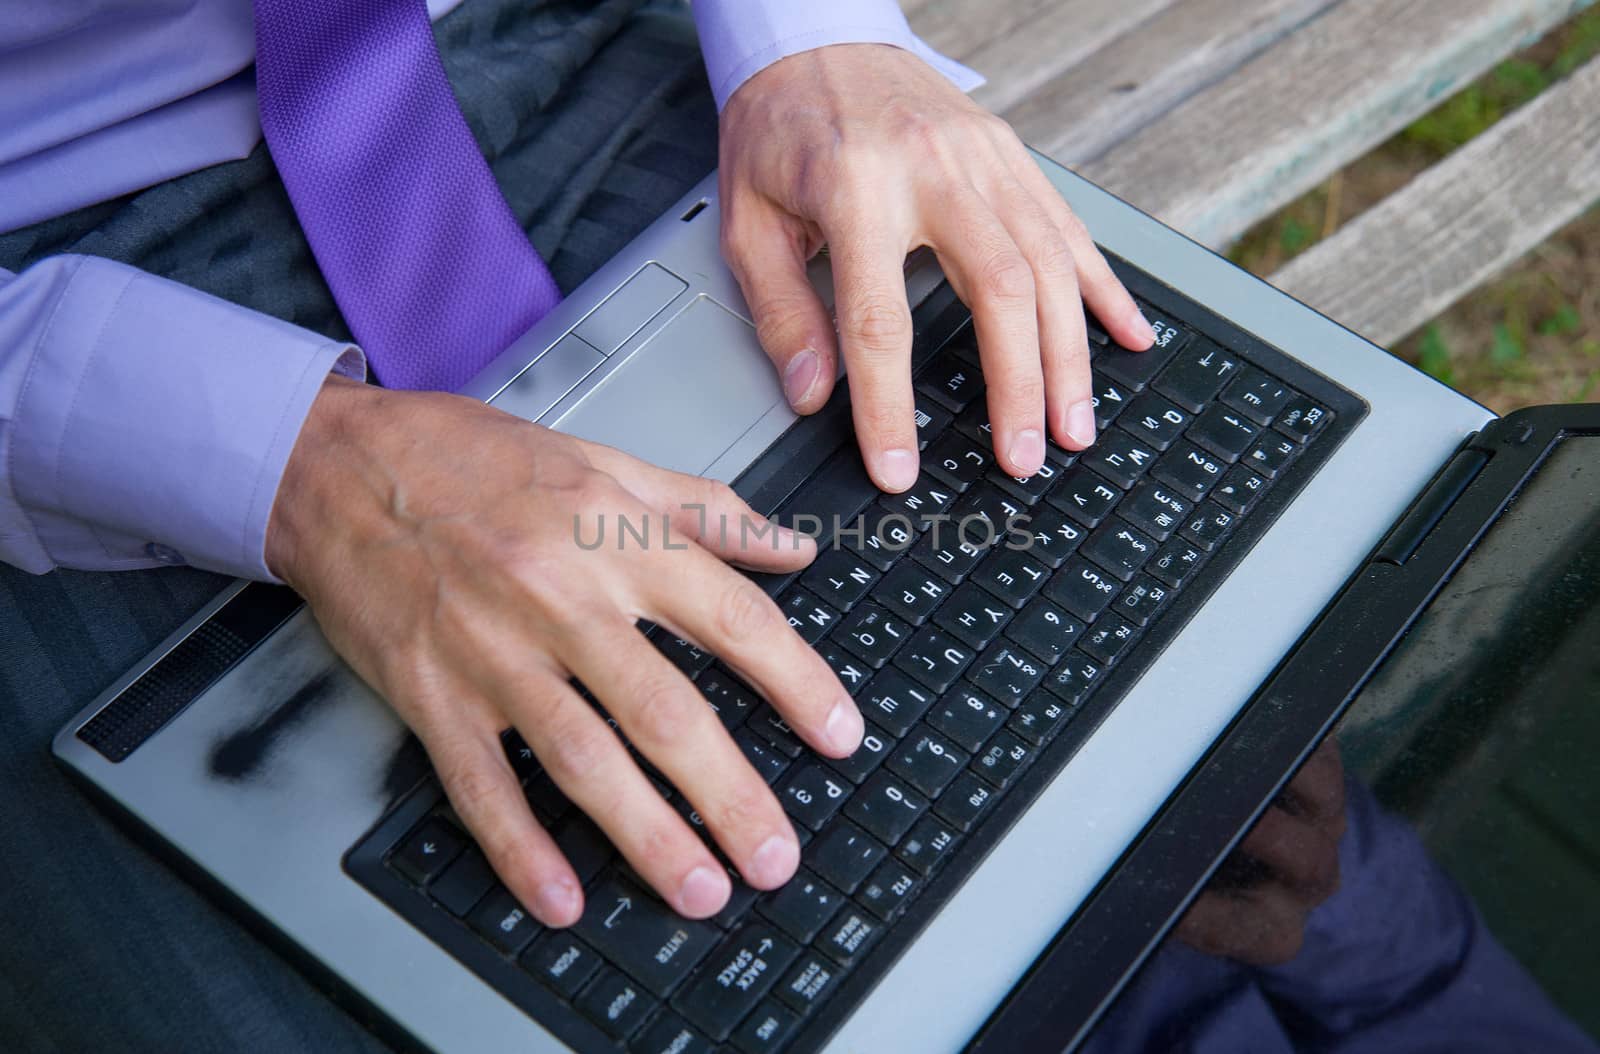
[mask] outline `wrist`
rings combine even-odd
[[[336,374],[329,376],[313,402],[287,462],[270,515],[265,540],[265,561],[270,572],[291,587],[300,588],[303,557],[311,540],[317,534],[330,489],[327,481],[350,463],[362,405],[380,391],[355,380]]]

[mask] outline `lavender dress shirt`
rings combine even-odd
[[[329,371],[364,376],[361,350],[109,260],[63,254],[14,274],[0,269],[0,560],[38,574],[55,568],[128,569],[180,563],[271,581],[263,556],[268,518],[287,459],[313,401]],[[251,0],[18,0],[0,21],[0,233],[248,154],[261,139],[253,87]],[[786,55],[841,42],[887,43],[915,52],[966,90],[982,78],[934,52],[913,35],[894,0],[697,0],[692,7],[719,109],[750,76]],[[436,19],[463,0],[427,0]]]

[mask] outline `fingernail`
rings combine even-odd
[[[725,871],[700,865],[689,873],[680,886],[677,908],[680,914],[690,918],[706,918],[721,910],[730,893],[730,882]]]
[[[1144,342],[1153,344],[1157,338],[1156,332],[1141,310],[1135,308],[1135,315],[1136,325],[1139,330]]]
[[[788,880],[796,871],[799,859],[798,847],[792,839],[779,835],[773,835],[760,845],[752,856],[750,880],[754,887],[764,889],[775,888]]]
[[[546,883],[537,891],[537,907],[536,914],[548,925],[560,925],[573,918],[578,914],[578,891],[570,882],[559,880]]]
[[[792,406],[798,406],[810,392],[816,383],[820,370],[820,359],[816,352],[806,348],[791,359],[784,372],[783,385],[786,397]]]
[[[1081,400],[1070,407],[1066,415],[1065,427],[1069,436],[1083,447],[1088,447],[1094,442],[1096,434],[1094,408],[1091,400]]]
[[[861,715],[852,702],[841,702],[836,704],[828,716],[825,728],[825,735],[830,745],[836,750],[844,754],[853,753],[860,745],[864,732],[864,725]]]
[[[1024,475],[1032,475],[1042,467],[1045,449],[1043,433],[1036,429],[1025,429],[1013,439],[1009,454],[1013,465]]]
[[[893,491],[898,492],[908,489],[915,483],[918,471],[918,458],[915,451],[901,448],[885,451],[880,460],[880,471],[883,484]]]

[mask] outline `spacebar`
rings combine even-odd
[[[775,517],[781,524],[817,534],[819,545],[824,545],[831,540],[840,523],[854,518],[866,505],[881,493],[867,474],[857,446],[851,442],[835,453],[812,478],[808,480],[783,503]],[[796,516],[815,517],[796,523]]]

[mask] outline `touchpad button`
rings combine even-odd
[[[562,432],[619,448],[651,463],[690,474],[701,474],[784,397],[775,371],[759,345],[752,325],[702,295],[647,341],[570,410],[551,423]]]

